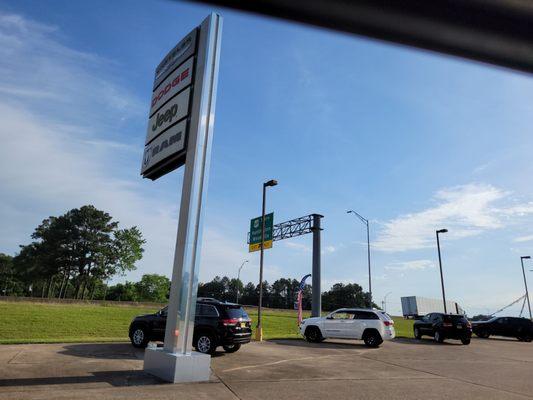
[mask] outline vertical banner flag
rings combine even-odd
[[[305,282],[310,276],[311,278],[311,274],[306,274],[302,279],[299,285],[297,297],[298,320],[298,326],[300,325],[303,319],[302,314],[302,307],[303,291],[305,287]]]

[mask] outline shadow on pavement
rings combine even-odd
[[[30,378],[22,378],[0,379],[0,387],[21,386],[55,385],[68,384],[106,383],[116,387],[145,385],[160,384],[165,382],[140,370],[131,370],[129,371],[105,371],[91,372],[91,375],[85,376],[48,377]]]
[[[134,348],[130,343],[92,343],[88,344],[79,344],[65,345],[63,349],[58,354],[87,358],[110,359],[119,359],[142,360],[144,357],[144,350]]]
[[[441,343],[437,343],[434,339],[430,338],[423,338],[419,340],[415,339],[403,338],[396,338],[392,340],[395,342],[404,343],[412,345],[438,346],[463,346],[460,340],[448,339]]]
[[[480,338],[474,335],[471,337],[479,341],[494,341],[513,342],[520,342],[517,338],[509,337],[501,337],[503,336],[497,337],[491,336],[488,338]]]
[[[295,338],[290,339],[270,339],[266,342],[274,343],[279,345],[290,346],[313,348],[313,347],[335,349],[354,349],[367,348],[362,341],[358,342],[340,341],[332,341],[330,340],[319,343],[310,343],[303,339]]]

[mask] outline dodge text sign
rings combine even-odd
[[[144,151],[141,169],[141,176],[154,180],[184,164],[186,158],[191,108],[194,96],[193,83],[196,78],[196,53],[198,29],[194,29],[177,44],[163,59],[157,67],[155,72]]]

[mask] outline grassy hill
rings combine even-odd
[[[127,341],[129,324],[134,316],[157,311],[158,307],[142,305],[123,305],[110,303],[100,304],[72,304],[17,302],[0,301],[0,344],[17,343],[89,342],[116,341]],[[295,338],[300,337],[298,333],[296,310],[282,310],[264,309],[263,314],[263,334],[266,339],[283,338]],[[412,320],[405,320],[400,317],[395,319],[395,325],[398,336],[412,337]],[[255,309],[247,309],[249,314],[253,321],[257,321],[257,313]],[[304,313],[304,317],[308,317],[310,313]]]

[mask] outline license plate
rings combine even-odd
[[[246,323],[244,322],[243,322],[240,324],[241,328],[245,328],[246,327]]]
[[[463,327],[461,325],[457,325],[457,329],[462,329]]]

